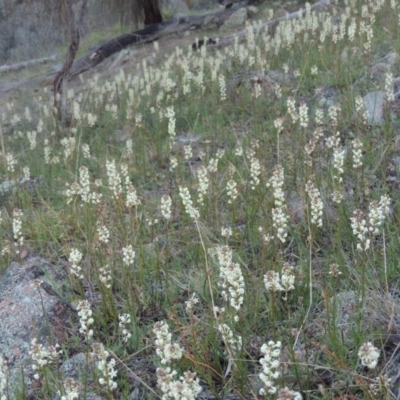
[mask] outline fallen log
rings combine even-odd
[[[216,13],[199,16],[187,16],[147,26],[143,29],[114,38],[102,44],[76,61],[72,67],[70,73],[70,77],[76,76],[83,72],[96,66],[112,55],[130,46],[148,43],[169,35],[197,29],[204,27],[206,18],[212,19],[213,23],[218,28],[235,12],[240,8],[249,4],[251,0],[243,0],[238,2],[233,6]],[[300,18],[306,14],[306,10],[302,8],[283,17],[264,22],[253,26],[253,30],[256,31],[263,29],[274,30],[278,24],[286,20]],[[328,6],[336,2],[335,0],[318,0],[309,8],[317,12],[324,12]],[[242,30],[234,34],[228,35],[219,39],[218,45],[223,46],[228,44],[236,37],[241,37],[246,35],[247,30]]]
[[[143,29],[119,36],[108,41],[102,44],[79,59],[74,62],[69,74],[70,78],[98,65],[107,58],[120,51],[130,46],[152,42],[162,37],[191,30],[195,30],[204,27],[206,19],[212,18],[213,24],[219,27],[238,9],[248,4],[249,0],[244,0],[239,2],[233,7],[212,14],[208,14],[200,16],[186,16],[169,20],[161,23],[149,25]]]

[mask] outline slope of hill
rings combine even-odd
[[[51,91],[35,83],[8,93],[1,106],[0,152],[1,264],[5,270],[0,280],[0,397],[7,399],[195,399],[399,399],[399,184],[399,115],[400,81],[399,3],[391,0],[324,2],[324,7],[305,6],[304,11],[269,25],[265,22],[283,16],[284,11],[253,9],[255,17],[242,28],[224,32],[218,29],[206,34],[219,39],[218,43],[193,51],[194,36],[170,37],[158,43],[128,51],[75,78],[65,92],[64,106],[71,125],[62,124],[53,115]]]

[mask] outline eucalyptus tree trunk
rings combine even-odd
[[[62,103],[63,97],[63,87],[64,81],[68,74],[72,66],[79,48],[80,40],[80,31],[87,8],[87,0],[82,0],[81,8],[77,20],[73,9],[72,0],[64,0],[64,4],[66,8],[69,26],[69,31],[71,43],[68,49],[64,63],[60,71],[57,73],[53,83],[54,95],[54,106],[59,120],[62,120],[65,116],[63,116],[63,107]]]
[[[160,11],[160,7],[159,0],[136,0],[137,2],[142,4],[137,8],[143,7],[144,17],[144,24],[147,25],[156,24],[162,22],[162,16]]]

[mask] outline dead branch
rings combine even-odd
[[[5,65],[0,67],[0,73],[3,72],[11,72],[18,71],[25,68],[35,65],[40,64],[44,64],[49,62],[54,61],[57,59],[57,55],[52,55],[52,56],[41,58],[36,59],[18,63],[17,64],[9,65]]]

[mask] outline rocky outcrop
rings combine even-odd
[[[11,394],[23,372],[24,376],[24,381],[28,386],[32,384],[34,371],[30,354],[32,340],[36,339],[38,344],[46,346],[64,343],[68,337],[71,319],[75,316],[74,310],[59,295],[59,291],[66,277],[65,272],[58,266],[52,264],[40,257],[30,257],[21,263],[13,262],[8,268],[5,273],[0,276],[0,354],[7,364],[9,369],[9,377],[8,384]]]

